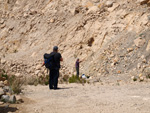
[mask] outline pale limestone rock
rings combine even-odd
[[[113,63],[111,63],[112,68],[115,64],[114,61]]]
[[[143,59],[142,62],[145,63],[148,61],[145,59]]]
[[[35,75],[38,75],[40,71],[41,70],[36,70],[35,73]]]
[[[119,62],[119,58],[116,56],[113,61],[114,63],[118,63]]]
[[[10,92],[10,90],[9,86],[4,86],[3,88],[4,92]]]
[[[8,85],[8,80],[5,80],[4,83],[4,85]]]
[[[0,87],[4,87],[4,82],[2,81],[0,81]]]
[[[6,27],[6,24],[2,24],[0,27],[2,29]]]
[[[129,52],[131,52],[135,49],[131,48],[128,48],[127,51]]]
[[[76,8],[71,8],[73,9],[70,9],[71,14],[74,15],[76,14]]]
[[[4,93],[3,89],[1,87],[0,89],[0,95],[1,97]]]
[[[41,70],[41,65],[40,64],[36,66],[36,70]]]
[[[137,79],[135,76],[133,76],[130,78],[134,81],[138,80]]]
[[[97,6],[93,6],[91,7],[90,7],[87,13],[87,14],[91,13],[95,13],[99,11],[99,8]]]
[[[138,63],[137,66],[138,69],[142,68],[141,67],[141,63]]]
[[[72,14],[73,15],[75,15],[81,12],[87,11],[86,10],[86,8],[79,6],[75,7],[74,7],[69,10]]]
[[[119,3],[114,3],[112,7],[108,8],[109,13],[110,12],[112,12],[121,5],[117,4]]]
[[[33,52],[31,56],[32,57],[38,56],[36,54],[36,53],[37,52]]]
[[[21,74],[20,73],[16,73],[15,75],[16,77],[20,77]]]
[[[4,23],[4,19],[1,19],[0,22],[0,24],[3,24]]]
[[[141,20],[139,22],[140,25],[147,25],[149,21],[147,15],[148,14],[143,14],[145,15],[141,16]]]
[[[148,78],[150,78],[150,67],[148,67],[144,69],[142,74]]]
[[[37,76],[39,77],[41,77],[44,76],[40,73],[39,72]]]
[[[139,77],[142,77],[144,75],[141,73],[140,72]]]
[[[17,101],[21,101],[22,99],[20,95],[16,95],[15,94],[16,98]]]
[[[146,42],[145,39],[139,38],[138,38],[134,40],[135,45],[138,47],[142,47],[145,43]]]
[[[150,41],[149,39],[147,46],[146,51],[149,51],[150,49]]]
[[[1,64],[5,64],[6,62],[6,60],[5,59],[1,59]]]
[[[142,54],[141,59],[145,59],[145,56],[143,55]]]
[[[50,23],[54,23],[55,21],[55,19],[50,19]]]
[[[101,2],[99,1],[101,0],[92,0],[92,2],[97,3]]]
[[[110,58],[112,58],[116,55],[112,54],[111,53]]]
[[[144,77],[140,76],[142,77],[139,77],[139,79],[141,82],[144,81]]]
[[[104,4],[108,7],[112,7],[113,5],[113,1],[108,1]]]
[[[5,102],[0,102],[0,105],[3,105],[4,103]]]
[[[30,16],[26,13],[24,13],[23,17],[26,18]]]

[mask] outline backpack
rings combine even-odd
[[[44,63],[45,67],[49,69],[53,69],[54,65],[54,55],[52,55],[45,53],[44,56]]]

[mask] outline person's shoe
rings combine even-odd
[[[59,90],[61,88],[54,88],[54,90]]]
[[[52,87],[50,87],[50,90],[55,89]]]

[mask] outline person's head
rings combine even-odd
[[[77,58],[77,61],[79,61],[79,58]]]
[[[54,52],[58,52],[58,47],[56,46],[54,46],[53,49]]]

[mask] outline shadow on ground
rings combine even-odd
[[[61,90],[70,89],[71,87],[60,88],[60,87],[56,89],[51,89],[54,90]]]
[[[16,112],[18,109],[15,107],[11,107],[3,106],[5,107],[0,106],[0,113],[5,113],[12,112]]]

